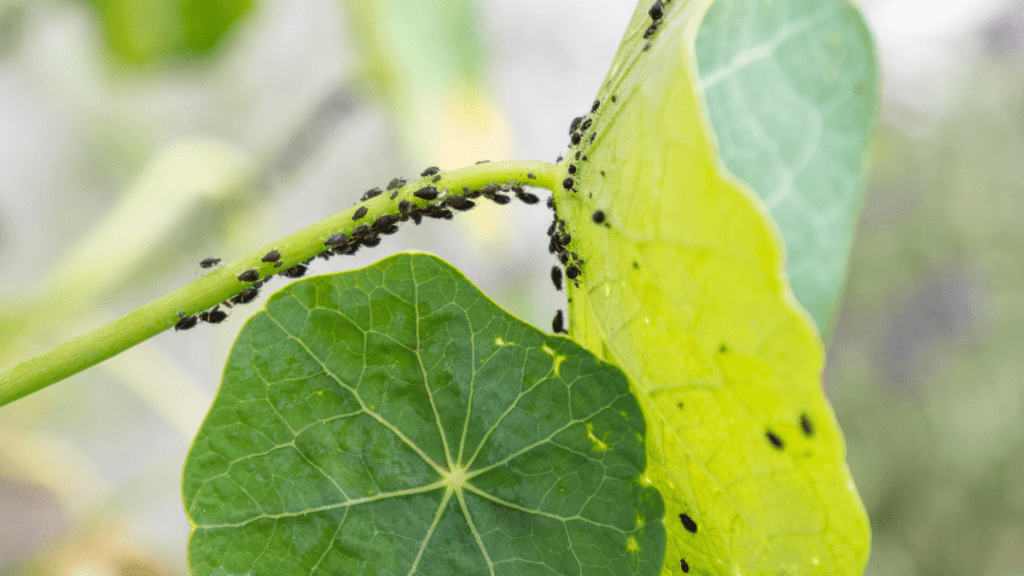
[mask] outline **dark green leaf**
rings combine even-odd
[[[645,479],[644,419],[622,373],[565,338],[545,334],[505,313],[448,264],[427,254],[401,254],[362,270],[301,280],[274,295],[243,329],[229,358],[219,393],[188,457],[184,477],[185,506],[194,528],[189,545],[189,562],[194,574],[336,575],[341,574],[388,575],[425,574],[609,575],[658,573],[665,550],[662,497]]]

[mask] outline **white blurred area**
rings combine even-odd
[[[325,99],[349,86],[359,67],[343,10],[336,0],[263,0],[218,57],[205,66],[126,75],[106,65],[100,37],[85,3],[57,0],[0,0],[0,302],[25,307],[30,327],[0,367],[37,352],[128,311],[199,276],[198,260],[215,255],[228,261],[351,205],[364,191],[399,176],[413,177],[429,164],[453,169],[477,160],[532,159],[552,161],[567,148],[569,121],[589,108],[635,6],[623,0],[479,0],[478,12],[486,72],[483,92],[470,92],[448,112],[434,143],[417,150],[404,145],[384,105],[349,99],[339,121],[327,121],[307,150],[288,170],[269,170],[277,154]],[[35,557],[47,574],[86,576],[185,574],[185,544],[189,528],[181,506],[180,471],[190,441],[212,398],[228,351],[246,316],[260,308],[263,297],[222,324],[160,335],[110,361],[0,410],[0,575]],[[990,53],[1024,55],[1024,3],[995,0],[870,0],[861,3],[877,44],[882,67],[882,124],[923,139],[971,94],[976,62]],[[550,285],[546,230],[552,216],[540,205],[528,207],[515,202],[505,207],[486,206],[450,221],[407,225],[372,251],[312,264],[313,275],[365,266],[394,252],[415,249],[435,253],[452,263],[504,308],[545,330],[565,299]],[[75,245],[113,230],[96,230],[162,154],[195,137],[216,141],[249,189],[180,187],[160,196],[159,214],[175,214],[153,249],[131,250],[151,230],[141,221],[96,246],[125,246],[116,252],[76,254]],[[61,274],[85,262],[84,272],[72,277]],[[91,274],[111,275],[108,282],[96,282]],[[52,294],[55,282],[71,291]]]

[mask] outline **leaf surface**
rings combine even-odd
[[[546,335],[505,313],[448,264],[427,254],[399,254],[362,270],[310,278],[282,289],[245,325],[229,357],[221,388],[188,456],[184,476],[184,504],[194,528],[188,545],[192,574],[315,575],[359,574],[363,575],[450,574],[484,575],[657,574],[665,551],[662,496],[639,480],[645,467],[644,420],[623,374],[566,338]]]
[[[695,88],[694,39],[708,2],[672,2],[652,35],[646,4],[638,8],[594,111],[579,124],[587,127],[569,157],[580,151],[571,189],[557,194],[558,211],[572,240],[568,248],[581,274],[570,288],[570,336],[625,371],[639,397],[649,430],[647,479],[665,496],[668,547],[662,574],[861,574],[866,563],[869,535],[867,519],[846,465],[844,441],[819,383],[824,354],[818,335],[786,283],[782,249],[763,203],[719,167]]]
[[[795,296],[813,317],[822,335],[831,332],[845,278],[849,252],[863,195],[867,151],[877,110],[878,96],[877,67],[870,34],[859,11],[846,0],[716,0],[704,17],[695,41],[695,52],[700,71],[699,84],[716,140],[719,162],[753,189],[766,203],[784,240],[787,255],[786,270]]]

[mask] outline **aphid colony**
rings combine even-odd
[[[509,191],[525,204],[534,205],[540,200],[537,196],[524,190],[517,182],[493,183],[476,190],[465,187],[457,194],[428,185],[412,192],[412,197],[429,203],[419,206],[403,198],[396,206],[397,213],[385,213],[369,224],[361,224],[348,233],[338,232],[324,240],[325,250],[316,256],[325,260],[336,255],[353,255],[363,246],[374,247],[381,243],[381,235],[389,235],[398,231],[398,224],[411,219],[419,225],[424,217],[449,220],[453,218],[452,210],[465,211],[476,206],[474,200],[482,196],[500,205],[508,204],[511,200]],[[217,324],[228,317],[220,306],[230,309],[233,305],[249,303],[257,297],[260,288],[274,276],[270,274],[260,279],[260,271],[253,267],[238,275],[239,282],[252,283],[233,297],[197,315],[185,316],[180,313],[174,330],[187,330],[194,327],[200,321]],[[276,274],[290,278],[298,278],[304,276],[313,257]],[[391,192],[389,200],[395,200],[407,183],[406,179],[394,178],[385,188]],[[275,248],[261,258],[261,263],[272,263],[275,268],[282,266],[282,254]],[[429,167],[421,174],[424,178],[431,177],[430,183],[437,183],[443,178],[438,167]],[[356,222],[366,217],[369,211],[368,206],[359,206],[353,214],[352,220]],[[380,188],[373,188],[364,194],[360,201],[372,199],[384,193]],[[199,264],[203,269],[211,268],[222,261],[218,258],[206,258]],[[528,178],[536,179],[535,175],[529,173]]]

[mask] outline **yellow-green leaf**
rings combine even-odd
[[[785,278],[783,249],[767,211],[754,193],[725,175],[713,151],[707,120],[695,91],[694,37],[709,2],[670,2],[653,34],[644,35],[652,23],[647,4],[638,8],[595,107],[570,158],[581,151],[570,190],[557,194],[558,212],[572,238],[570,249],[582,272],[570,290],[570,336],[625,370],[640,400],[649,430],[647,479],[662,492],[666,504],[667,552],[662,574],[861,574],[867,558],[869,538],[867,518],[847,468],[843,438],[819,383],[824,351],[807,313],[798,305]]]

